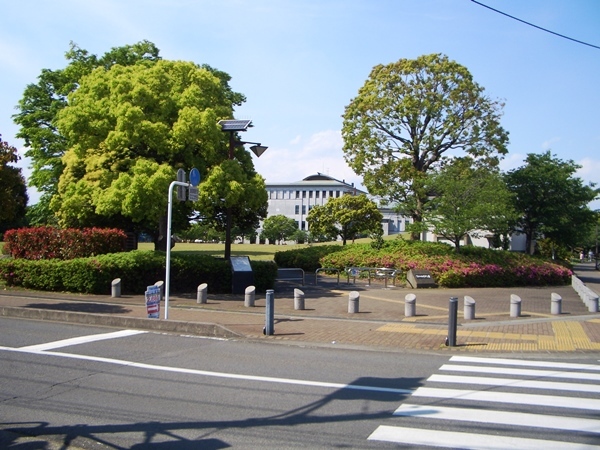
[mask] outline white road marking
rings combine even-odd
[[[449,399],[475,401],[493,402],[511,404],[544,406],[553,407],[592,410],[596,411],[600,410],[600,399],[580,398],[572,398],[568,397],[504,392],[445,389],[420,387],[413,393],[413,397],[425,397]]]
[[[215,372],[147,364],[124,360],[75,354],[48,351],[24,347],[20,348],[0,347],[0,351],[4,351],[42,355],[91,361],[148,370],[153,370],[176,373],[189,374],[202,376],[251,381],[297,385],[335,389],[343,389],[407,395],[411,394],[415,391],[410,389],[391,388],[375,386],[359,385],[338,383],[322,382],[306,380],[271,377]]]
[[[131,336],[139,334],[146,333],[146,331],[134,330],[120,330],[122,331],[84,336],[61,340],[47,343],[23,347],[19,348],[24,351],[29,351],[33,352],[42,351],[64,347],[111,339]]]
[[[535,427],[587,433],[600,433],[600,420],[572,417],[552,416],[541,414],[521,413],[509,411],[501,411],[433,406],[427,405],[403,404],[393,414],[397,416],[403,416],[416,417],[424,419],[436,419],[471,422],[490,424],[497,424],[526,427]]]
[[[600,372],[599,374],[583,372],[566,372],[542,370],[495,367],[470,366],[446,364],[440,367],[440,370],[479,373],[485,373],[511,375],[556,378],[566,378],[596,381],[600,381]]]
[[[401,427],[379,426],[367,439],[404,444],[409,444],[421,446],[427,445],[436,447],[487,450],[505,450],[511,448],[517,448],[521,450],[569,450],[600,449],[596,446],[562,441],[554,441],[491,435],[429,430],[423,430]]]
[[[483,364],[502,365],[509,365],[527,367],[537,367],[576,370],[585,370],[600,371],[600,365],[585,364],[558,362],[539,361],[529,360],[506,359],[498,358],[486,358],[463,356],[452,356],[450,361],[457,362],[479,363]]]
[[[515,388],[542,389],[578,392],[600,393],[600,385],[596,384],[573,383],[516,379],[506,378],[463,376],[435,374],[429,377],[427,381],[436,382],[460,384],[482,385],[491,386]]]

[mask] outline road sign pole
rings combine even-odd
[[[172,212],[172,194],[174,186],[188,186],[186,182],[174,181],[170,184],[168,191],[168,202],[167,225],[166,261],[165,280],[165,309],[164,320],[168,319],[168,311],[170,287],[170,267],[171,245],[171,234]]]

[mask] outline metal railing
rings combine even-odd
[[[340,270],[336,268],[317,268],[315,272],[315,285],[318,285],[318,278],[319,272],[333,272],[337,274],[337,283],[339,286],[340,278]]]
[[[353,284],[356,284],[356,279],[358,275],[359,279],[362,273],[367,273],[368,285],[371,285],[371,278],[380,279],[384,279],[385,288],[387,286],[390,278],[394,287],[396,282],[396,278],[399,273],[399,271],[395,269],[387,268],[359,267],[350,267],[345,269],[347,276],[347,283],[350,284],[350,278],[353,277]]]

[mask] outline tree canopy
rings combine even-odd
[[[432,232],[443,237],[453,243],[458,253],[461,241],[468,233],[477,238],[486,235],[505,235],[516,218],[512,206],[511,196],[499,171],[486,166],[476,166],[470,157],[457,158],[445,165],[432,176],[431,189],[434,194],[430,206],[424,217],[424,224],[431,228]]]
[[[323,205],[316,205],[309,212],[307,219],[310,233],[317,235],[323,235],[340,236],[344,245],[350,240],[354,239],[361,234],[370,234],[377,238],[383,234],[381,222],[383,217],[376,204],[364,195],[355,196],[349,195],[344,195],[338,198],[332,198]]]
[[[20,168],[14,167],[9,165],[18,161],[19,157],[16,148],[7,142],[3,141],[0,134],[0,234],[12,227],[22,225],[24,221],[28,199],[26,183]]]
[[[508,172],[505,177],[508,188],[514,195],[514,206],[519,216],[515,230],[526,234],[526,247],[528,252],[533,254],[535,240],[543,237],[550,240],[556,245],[571,248],[581,244],[586,238],[595,222],[595,214],[587,205],[598,197],[599,191],[591,184],[586,186],[580,178],[573,176],[580,167],[571,160],[563,161],[548,151],[542,154],[528,154],[525,165]]]
[[[220,208],[231,208],[235,213],[234,226],[244,230],[266,215],[266,195],[263,179],[255,173],[250,154],[242,148],[235,148],[235,160],[228,160],[227,137],[217,124],[220,119],[232,117],[234,107],[244,101],[243,95],[233,92],[228,85],[230,76],[207,65],[202,66],[189,62],[162,60],[154,53],[135,46],[115,49],[103,58],[89,57],[85,51],[72,49],[74,62],[54,76],[69,74],[74,82],[63,88],[61,96],[55,95],[56,85],[34,98],[52,106],[38,109],[28,87],[22,103],[31,107],[17,115],[15,120],[22,123],[21,131],[29,144],[37,171],[35,177],[51,199],[50,205],[61,226],[114,226],[133,231],[144,231],[152,235],[159,249],[164,244],[168,187],[178,169],[198,168],[202,175],[201,201],[197,203],[200,215],[218,225]],[[174,206],[174,224],[186,224],[194,205],[186,202]]]
[[[429,172],[439,166],[444,158],[459,151],[492,165],[497,163],[500,156],[506,153],[508,134],[499,124],[503,103],[485,96],[484,89],[475,82],[467,68],[440,54],[430,54],[413,60],[403,59],[391,64],[375,66],[368,79],[345,110],[342,134],[344,141],[345,160],[356,173],[363,176],[364,183],[370,193],[388,199],[391,203],[400,205],[400,212],[410,215],[415,223],[420,223],[429,197],[427,178]]]
[[[286,217],[285,215],[274,215],[266,218],[263,223],[263,229],[260,235],[261,239],[268,239],[270,243],[281,243],[291,238],[295,234],[298,229],[298,225],[294,219]]]

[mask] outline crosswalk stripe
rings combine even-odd
[[[555,390],[559,390],[577,392],[600,393],[600,385],[596,384],[569,383],[563,382],[542,381],[532,380],[525,380],[510,378],[476,377],[474,376],[462,376],[435,374],[429,377],[427,381],[447,383],[481,385],[514,388],[542,389]]]
[[[549,415],[488,410],[409,404],[403,404],[393,414],[397,416],[404,416],[417,417],[425,419],[437,419],[470,422],[528,427],[533,427],[589,433],[600,433],[600,420],[582,418],[549,416]]]
[[[411,395],[414,397],[424,397],[450,399],[460,400],[493,402],[511,404],[544,406],[564,408],[582,409],[600,411],[600,399],[578,398],[532,394],[483,391],[420,387]]]
[[[538,367],[559,369],[580,370],[600,371],[600,365],[585,364],[558,362],[539,361],[496,358],[487,358],[463,356],[452,356],[450,361],[455,362],[460,362],[475,363],[495,365],[509,365],[525,367]]]
[[[505,450],[509,448],[517,448],[521,450],[538,450],[542,448],[546,450],[571,450],[600,449],[598,446],[560,441],[539,440],[535,439],[503,436],[432,430],[424,431],[412,428],[384,426],[380,426],[367,438],[371,440],[384,441],[402,444],[425,445],[448,448],[453,448],[487,450]]]
[[[527,369],[496,367],[492,367],[470,366],[462,365],[444,364],[439,370],[478,373],[486,373],[510,375],[528,376],[535,377],[562,378],[567,378],[594,381],[600,381],[600,374],[581,372],[567,372]]]
[[[60,348],[105,340],[126,337],[146,333],[146,331],[134,330],[123,330],[119,331],[106,333],[82,336],[51,342],[23,347],[19,350],[36,352],[41,351],[45,351]]]

